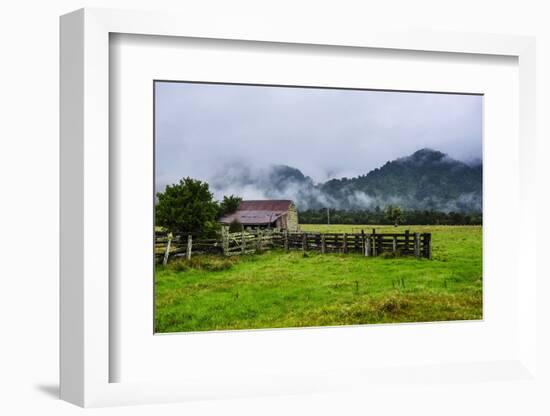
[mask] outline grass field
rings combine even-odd
[[[366,257],[356,254],[320,254],[309,251],[305,257],[300,251],[286,252],[277,250],[255,255],[226,258],[219,256],[196,256],[189,262],[182,260],[157,268],[155,281],[156,293],[155,323],[157,332],[171,332],[361,324],[482,319],[482,230],[480,226],[410,226],[404,227],[376,226],[376,232],[403,232],[406,228],[413,232],[432,232],[433,260],[408,257],[394,258]],[[340,232],[360,232],[362,227],[368,233],[373,226],[321,225],[300,225],[303,231]]]

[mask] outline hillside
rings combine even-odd
[[[391,204],[410,210],[434,210],[448,212],[480,212],[482,205],[482,163],[467,164],[454,159],[439,151],[428,149],[421,149],[409,156],[390,161],[366,174],[351,178],[332,179],[326,182],[315,184],[313,180],[296,168],[283,165],[277,165],[263,171],[252,173],[243,168],[235,170],[212,183],[213,189],[229,193],[236,193],[248,199],[248,194],[263,198],[278,199],[294,199],[299,209],[332,208],[350,210],[367,210],[384,207]]]
[[[349,179],[333,179],[321,185],[320,189],[332,198],[341,201],[348,201],[348,208],[359,208],[361,199],[366,198],[371,201],[371,205],[378,205],[382,207],[389,204],[396,204],[408,209],[432,209],[442,211],[481,211],[482,193],[482,164],[477,164],[472,166],[453,159],[438,151],[427,149],[422,149],[409,156],[389,162],[365,175]]]

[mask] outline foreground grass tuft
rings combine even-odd
[[[236,259],[234,258],[212,255],[202,255],[200,256],[195,256],[188,260],[185,258],[180,258],[174,261],[170,262],[167,266],[168,269],[178,272],[184,272],[192,269],[197,270],[211,271],[212,272],[226,270],[230,269],[234,264]]]

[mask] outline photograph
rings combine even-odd
[[[154,80],[154,231],[154,333],[243,330],[483,320],[483,95],[453,92],[401,91],[283,85],[266,85]]]

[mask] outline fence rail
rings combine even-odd
[[[230,234],[226,228],[222,228],[221,238],[200,239],[191,234],[174,236],[166,232],[155,232],[155,254],[158,261],[167,264],[169,257],[185,257],[189,260],[193,254],[199,254],[212,253],[229,256],[248,254],[277,248],[287,250],[317,251],[324,253],[359,253],[371,257],[387,254],[414,256],[418,258],[431,258],[431,233],[411,233],[407,230],[403,233],[377,233],[374,228],[369,234],[363,230],[359,233],[330,233],[292,232],[273,230],[248,230]]]

